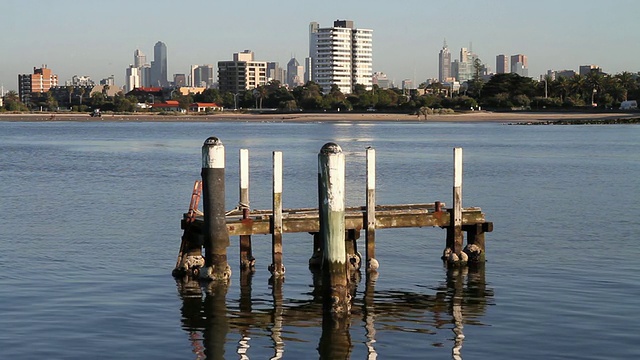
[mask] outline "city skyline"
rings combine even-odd
[[[407,0],[399,4],[372,0],[364,5],[329,0],[319,5],[308,6],[285,0],[275,5],[251,1],[240,4],[215,4],[205,1],[192,1],[178,10],[173,2],[144,0],[133,3],[117,0],[107,3],[89,2],[80,4],[66,0],[50,1],[43,7],[16,0],[8,0],[0,9],[0,29],[5,35],[0,65],[0,83],[5,91],[17,89],[17,77],[45,64],[58,75],[62,84],[74,75],[89,76],[95,81],[114,75],[118,86],[124,86],[125,69],[133,63],[132,52],[137,49],[146,54],[153,54],[153,45],[162,40],[168,48],[168,75],[189,73],[191,65],[215,63],[245,49],[251,49],[259,61],[278,62],[284,67],[293,56],[302,64],[309,53],[308,23],[330,24],[337,19],[351,19],[360,27],[374,30],[373,72],[384,72],[396,85],[406,78],[417,84],[438,76],[438,54],[445,38],[452,55],[470,44],[482,62],[494,70],[497,55],[527,54],[530,77],[536,78],[548,70],[578,70],[581,65],[596,65],[612,75],[623,71],[639,72],[637,60],[640,50],[629,43],[630,24],[635,24],[634,16],[640,9],[640,1],[616,0],[602,4],[572,0],[557,2],[544,0],[531,4],[493,0],[477,1],[454,1],[433,4],[416,0]],[[23,26],[26,18],[30,18],[30,26]]]

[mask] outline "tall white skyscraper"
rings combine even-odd
[[[135,67],[134,65],[130,65],[128,69],[127,67],[126,73],[126,77],[125,81],[126,85],[126,92],[129,92],[134,89],[140,87],[140,79],[139,68]]]
[[[372,89],[372,65],[373,61],[372,42],[373,29],[356,29],[352,20],[336,20],[331,28],[320,28],[316,22],[310,23],[310,35],[308,67],[307,71],[310,75],[311,80],[319,84],[325,93],[329,92],[332,85],[336,85],[343,94],[351,94],[356,84],[364,85],[368,89]]]
[[[145,56],[143,52],[138,49],[137,48],[134,52],[134,67],[139,68],[146,64],[146,54]]]

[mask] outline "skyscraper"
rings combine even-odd
[[[130,65],[128,69],[127,67],[126,74],[125,84],[126,86],[126,92],[129,92],[136,88],[140,87],[140,79],[139,68],[134,66],[135,65]]]
[[[439,54],[439,82],[441,83],[449,81],[452,76],[451,65],[451,54],[447,46],[446,40],[445,39],[442,49]]]
[[[508,62],[508,57],[503,54],[501,54],[496,56],[496,74],[502,74],[507,73],[509,69]]]
[[[528,67],[527,58],[526,56],[521,54],[516,54],[518,55],[512,55],[511,58],[511,73],[515,73],[521,76],[523,76],[527,77],[528,75]]]
[[[214,78],[213,65],[205,64],[207,65],[192,65],[191,68],[190,81],[191,81],[190,85],[194,87],[206,87],[208,88],[214,85]]]
[[[146,55],[143,53],[138,49],[137,48],[134,52],[134,67],[139,68],[146,64]]]
[[[322,88],[324,93],[328,93],[332,85],[336,85],[342,93],[347,94],[352,93],[356,84],[364,85],[366,89],[372,89],[372,64],[373,60],[372,43],[372,29],[356,29],[352,20],[336,20],[331,28],[320,28],[316,22],[310,23],[309,61],[307,63],[311,69],[307,69],[312,81],[316,82]]]
[[[151,64],[151,86],[157,86],[166,87],[169,85],[168,81],[167,58],[167,47],[163,42],[159,41],[154,45],[154,59]]]
[[[296,87],[304,84],[304,67],[300,65],[298,61],[294,57],[293,56],[287,64],[287,85],[292,89]]]

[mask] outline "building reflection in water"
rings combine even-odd
[[[493,291],[486,287],[484,264],[476,267],[448,269],[444,280],[434,288],[436,294],[425,294],[401,291],[375,291],[377,274],[367,275],[363,282],[356,276],[352,290],[354,298],[350,317],[338,318],[322,315],[321,276],[313,273],[313,289],[309,300],[284,301],[283,296],[284,279],[271,279],[272,306],[269,311],[254,311],[253,307],[256,300],[251,298],[251,275],[241,279],[240,296],[237,308],[228,309],[227,298],[228,285],[210,284],[187,278],[177,280],[177,286],[182,302],[181,308],[183,328],[187,333],[196,359],[225,359],[225,347],[230,335],[237,335],[239,339],[235,347],[236,355],[227,354],[226,358],[238,357],[239,359],[264,358],[264,352],[254,347],[251,352],[252,334],[269,333],[273,359],[279,359],[285,356],[287,341],[293,341],[296,329],[323,326],[317,349],[320,359],[350,359],[354,349],[350,332],[359,331],[364,332],[367,359],[376,359],[378,354],[376,350],[376,322],[388,329],[395,323],[403,330],[431,335],[440,330],[452,330],[450,345],[432,341],[434,347],[450,346],[452,359],[463,359],[464,325],[482,325],[480,321],[493,297]],[[405,328],[419,317],[424,319],[424,315],[428,315],[422,324],[433,329],[417,328]],[[353,323],[363,324],[361,329],[353,329]],[[288,328],[287,337],[282,335],[285,324]],[[363,285],[364,289],[357,293],[357,287]]]

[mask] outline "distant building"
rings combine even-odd
[[[501,74],[508,73],[509,71],[508,57],[503,54],[501,54],[496,56],[496,74]]]
[[[250,90],[262,85],[266,85],[267,81],[267,76],[266,72],[267,66],[267,62],[254,61],[254,53],[249,50],[246,50],[240,53],[234,53],[232,61],[222,61],[218,62],[218,87],[221,92],[227,92],[238,93],[243,91]]]
[[[112,75],[108,77],[101,80],[100,80],[99,84],[102,85],[107,85],[111,87],[115,86],[115,79],[114,75]]]
[[[384,89],[389,89],[391,86],[390,80],[388,79],[387,75],[381,72],[375,72],[373,75],[372,80],[372,84],[374,85],[378,85],[379,88]]]
[[[179,87],[186,86],[187,84],[187,78],[185,74],[174,74],[173,77],[173,86],[175,87]]]
[[[138,49],[137,48],[134,52],[134,65],[132,66],[139,68],[146,64],[147,64],[146,57],[147,56]]]
[[[167,48],[163,42],[159,41],[154,45],[154,59],[151,64],[150,75],[150,81],[152,86],[169,87],[168,79]]]
[[[80,76],[74,75],[70,81],[65,81],[65,86],[74,86],[93,87],[96,83],[92,80],[91,80],[89,76]]]
[[[266,64],[267,68],[266,73],[267,78],[267,82],[269,82],[273,80],[280,82],[280,84],[284,85],[286,77],[286,71],[280,67],[278,62],[267,62]]]
[[[413,84],[413,81],[409,79],[406,79],[402,80],[402,89],[403,91],[408,90],[406,91],[411,90],[415,88]]]
[[[512,55],[510,61],[511,59],[511,73],[515,73],[521,76],[528,77],[528,67],[527,56],[520,54],[516,54],[518,55]]]
[[[215,103],[201,103],[197,102],[189,105],[189,111],[192,112],[206,112],[217,111],[221,111],[223,110],[222,106],[219,105]]]
[[[291,58],[287,65],[287,72],[286,70],[287,79],[286,84],[292,89],[298,86],[304,85],[305,81],[304,80],[304,66],[301,66],[299,62],[295,58]]]
[[[126,73],[125,84],[125,90],[127,93],[131,91],[136,88],[141,87],[139,69],[133,65],[130,65],[128,69],[127,67]]]
[[[557,79],[561,77],[568,78],[573,78],[576,74],[577,73],[573,70],[563,70],[561,71],[556,71],[555,74],[555,78]]]
[[[446,39],[443,44],[443,48],[441,50],[439,54],[439,75],[438,80],[442,83],[450,80],[452,76],[452,70],[451,66],[452,66],[451,54],[447,46]]]
[[[324,93],[328,93],[333,85],[337,86],[343,94],[351,94],[356,84],[364,85],[369,91],[372,87],[372,66],[373,62],[372,39],[373,30],[367,29],[358,29],[354,27],[354,22],[350,20],[335,20],[332,28],[322,28],[315,22],[310,23],[310,28],[308,72],[312,81],[316,82],[322,89]]]
[[[583,65],[579,67],[579,73],[581,76],[585,76],[592,72],[597,72],[601,73],[603,71],[602,70],[599,66],[595,65]]]
[[[33,74],[22,74],[18,75],[18,86],[20,101],[26,104],[31,103],[32,96],[45,93],[52,87],[58,86],[58,75],[53,74],[52,70],[44,65],[40,68],[33,67]]]
[[[214,72],[213,65],[192,65],[190,75],[190,85],[193,87],[203,87],[208,88],[213,87],[214,83]]]

